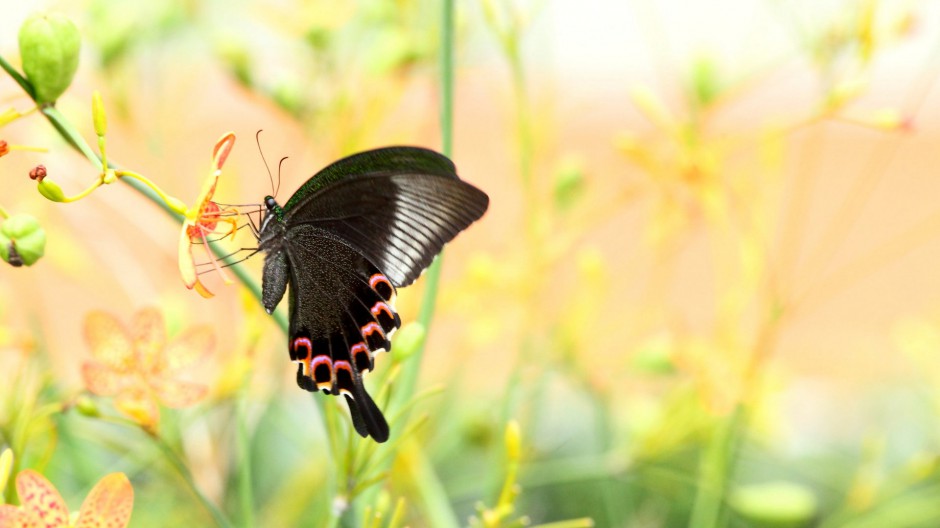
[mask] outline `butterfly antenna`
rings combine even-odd
[[[289,158],[285,156],[279,161],[278,170],[278,179],[277,186],[275,190],[274,195],[276,197],[278,193],[281,182],[281,169],[284,162],[284,161],[288,159]]]
[[[268,165],[267,164],[265,159],[263,153],[260,143],[260,135],[263,130],[259,129],[256,134],[256,142],[259,152],[260,156],[261,156],[270,180],[272,188],[274,192],[275,197],[277,193],[275,189],[274,181],[273,176]]]

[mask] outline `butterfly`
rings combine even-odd
[[[357,434],[385,443],[389,436],[389,427],[382,413],[363,385],[363,375],[373,369],[376,352],[391,350],[390,336],[402,323],[394,307],[396,288],[411,285],[447,243],[485,213],[490,199],[483,191],[459,179],[454,163],[442,154],[419,147],[388,147],[358,153],[332,163],[314,175],[294,193],[282,208],[271,195],[264,198],[265,211],[258,230],[258,248],[265,252],[261,298],[267,313],[272,313],[289,288],[289,356],[298,365],[296,381],[304,390],[344,396]]]

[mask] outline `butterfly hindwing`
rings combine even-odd
[[[311,342],[312,354],[292,354],[292,358],[303,363],[309,358],[309,366],[302,366],[303,374],[298,377],[298,385],[309,390],[323,390],[335,395],[344,395],[351,406],[354,422],[360,435],[364,431],[378,441],[384,441],[388,434],[388,427],[379,409],[363,386],[363,374],[372,369],[374,352],[391,347],[388,337],[400,324],[400,318],[390,304],[395,290],[382,288],[389,283],[376,278],[382,276],[375,266],[330,233],[309,224],[289,230],[285,240],[284,251],[290,264],[291,305],[290,332],[292,344]],[[329,365],[329,379],[323,375]],[[294,347],[306,352],[305,346]]]

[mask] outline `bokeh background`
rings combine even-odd
[[[128,185],[106,185],[78,203],[58,204],[44,200],[26,174],[39,163],[69,194],[86,187],[98,174],[37,112],[4,126],[0,138],[49,152],[12,151],[0,161],[0,207],[38,217],[48,235],[47,255],[32,268],[0,267],[0,443],[14,447],[18,468],[35,467],[57,485],[73,509],[104,474],[123,470],[135,487],[134,526],[217,524],[193,488],[234,526],[511,526],[515,523],[612,526],[940,526],[938,404],[940,373],[940,208],[936,169],[940,154],[940,4],[934,1],[466,1],[456,2],[454,160],[462,177],[491,195],[488,214],[446,248],[436,311],[420,366],[419,397],[407,423],[392,423],[400,438],[377,449],[350,439],[342,406],[296,389],[282,331],[243,288],[205,278],[216,297],[208,301],[183,287],[176,267],[179,224]],[[99,90],[108,114],[108,157],[151,178],[172,195],[192,203],[208,173],[213,144],[227,130],[238,135],[215,198],[222,203],[259,203],[272,188],[253,135],[274,171],[282,156],[280,203],[319,168],[344,155],[380,145],[413,144],[440,149],[441,3],[429,0],[293,1],[85,1],[77,2],[5,2],[0,27],[0,55],[18,67],[17,30],[29,13],[42,8],[64,12],[78,25],[84,42],[77,77],[56,106],[92,145],[91,94]],[[92,358],[83,330],[87,313],[103,309],[124,322],[148,305],[161,309],[171,337],[195,325],[211,325],[217,340],[212,356],[188,368],[183,377],[209,387],[208,398],[191,408],[164,411],[160,434],[192,474],[192,489],[149,434],[74,409],[79,400],[106,416],[118,416],[109,399],[86,394],[80,366]],[[0,80],[2,106],[26,111],[33,103],[9,77]],[[424,280],[398,294],[404,322],[417,319]],[[381,358],[372,380],[374,393],[408,358]],[[240,264],[260,281],[261,256]],[[255,244],[246,229],[234,248]]]

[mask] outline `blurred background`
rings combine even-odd
[[[67,144],[37,112],[3,126],[0,139],[49,151],[12,151],[0,161],[0,207],[37,217],[48,236],[45,257],[30,268],[0,267],[0,363],[8,381],[0,384],[0,443],[14,448],[18,468],[35,467],[56,484],[73,510],[101,476],[119,470],[130,476],[137,500],[131,526],[176,524],[258,526],[516,526],[523,522],[556,526],[940,526],[940,407],[940,207],[936,169],[940,154],[940,3],[933,1],[648,1],[477,0],[456,2],[454,157],[460,176],[490,194],[489,212],[446,248],[435,316],[428,334],[410,414],[393,423],[393,442],[376,447],[351,435],[341,402],[297,390],[282,331],[243,287],[204,278],[216,297],[208,301],[183,287],[177,268],[178,222],[126,184],[104,186],[76,203],[55,204],[41,197],[27,173],[38,164],[70,195],[97,179],[97,169]],[[214,197],[221,203],[258,203],[273,190],[253,135],[273,170],[282,156],[280,203],[316,171],[341,156],[380,145],[411,144],[440,150],[442,3],[429,0],[275,1],[170,0],[155,2],[87,0],[76,2],[7,3],[0,24],[0,55],[19,68],[18,27],[36,9],[58,10],[73,20],[82,35],[81,66],[57,108],[92,146],[91,92],[100,90],[108,116],[108,159],[148,177],[170,194],[192,205],[209,173],[213,144],[229,130],[238,136]],[[182,371],[182,379],[209,387],[206,399],[186,409],[163,409],[159,435],[101,417],[119,416],[110,399],[88,395],[80,370],[92,357],[85,330],[87,313],[102,309],[127,325],[144,306],[161,310],[171,338],[196,325],[210,325],[216,338],[212,355]],[[395,391],[394,373],[411,359],[380,356],[370,380],[372,392]],[[426,282],[399,291],[398,308],[406,325],[418,317]],[[1,106],[25,112],[35,103],[6,75],[0,82]],[[261,256],[240,264],[260,283]],[[169,446],[191,475],[187,479],[160,445]],[[245,229],[232,247],[252,247],[256,242]]]

